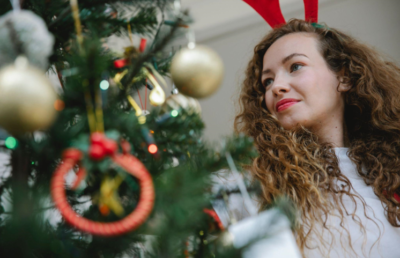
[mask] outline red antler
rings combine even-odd
[[[242,0],[248,4],[262,16],[272,28],[280,27],[279,26],[286,23],[280,8],[279,0]],[[314,23],[318,23],[318,0],[303,0],[305,8],[305,20]]]
[[[280,8],[279,0],[242,0],[248,4],[262,16],[272,28],[275,28],[281,25],[286,23]]]
[[[304,0],[305,12],[305,20],[313,23],[317,23],[318,21],[318,0]]]

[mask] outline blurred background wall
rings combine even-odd
[[[240,0],[182,0],[183,7],[188,8],[195,20],[193,27],[196,33],[197,43],[206,45],[214,49],[222,57],[225,67],[225,77],[222,85],[218,91],[210,97],[200,101],[203,111],[202,115],[206,124],[205,137],[210,140],[218,140],[220,136],[227,135],[233,132],[233,123],[239,88],[244,76],[244,70],[252,55],[253,48],[270,29],[269,25],[254,11],[246,4]],[[393,60],[400,66],[400,0],[320,0],[319,17],[319,22],[324,22],[330,27],[339,29],[355,37],[360,41],[376,48],[388,58]],[[281,7],[286,20],[293,18],[304,18],[303,0],[280,0]]]

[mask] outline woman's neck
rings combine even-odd
[[[312,128],[312,131],[319,137],[319,141],[323,143],[329,143],[333,145],[335,147],[347,147],[348,143],[347,139],[345,142],[345,134],[346,130],[345,125],[343,121],[343,116],[338,115],[340,116],[332,116],[332,119],[330,119],[326,121],[320,123],[318,127],[316,127]]]

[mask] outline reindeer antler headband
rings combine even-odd
[[[279,0],[243,0],[259,13],[267,22],[273,29],[287,23],[284,18],[280,7]],[[318,0],[303,0],[305,8],[305,20],[314,23],[318,23]]]

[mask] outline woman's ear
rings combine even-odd
[[[339,84],[337,88],[339,92],[346,92],[351,89],[352,85],[351,85],[348,77],[346,76],[344,68],[341,68],[343,69],[339,72],[337,77],[339,81]]]

